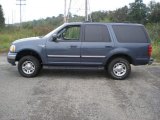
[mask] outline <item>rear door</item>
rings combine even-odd
[[[109,52],[113,49],[113,45],[114,46],[110,36],[109,31],[107,27],[107,25],[99,24],[84,24],[83,28],[84,34],[84,36],[81,47],[81,64],[84,65],[94,65],[98,66],[103,65],[104,62],[106,57],[107,57]]]

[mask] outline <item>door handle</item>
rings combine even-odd
[[[105,48],[111,48],[113,46],[105,46]]]
[[[77,48],[77,46],[75,45],[71,45],[70,48]]]

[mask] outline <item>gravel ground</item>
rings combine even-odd
[[[160,120],[160,66],[142,66],[136,67],[132,66],[132,72],[129,78],[125,80],[113,80],[108,77],[105,73],[105,71],[97,70],[98,71],[92,70],[43,70],[38,77],[28,79],[20,76],[17,70],[17,68],[12,66],[6,62],[6,54],[1,54],[0,57],[0,120]]]

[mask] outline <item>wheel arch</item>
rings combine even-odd
[[[122,53],[117,53],[119,54],[115,54],[109,57],[105,63],[106,68],[108,65],[113,59],[118,58],[124,58],[129,61],[130,64],[133,64],[133,61],[132,57],[126,54]]]
[[[29,55],[36,57],[41,64],[42,64],[42,59],[40,55],[34,50],[29,49],[25,49],[23,50],[22,50],[19,52],[18,53],[15,60],[18,61],[23,57]]]

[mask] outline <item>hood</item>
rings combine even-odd
[[[31,42],[37,40],[41,40],[43,38],[39,37],[32,37],[28,38],[25,38],[17,40],[16,40],[12,43],[14,44],[22,42]]]

